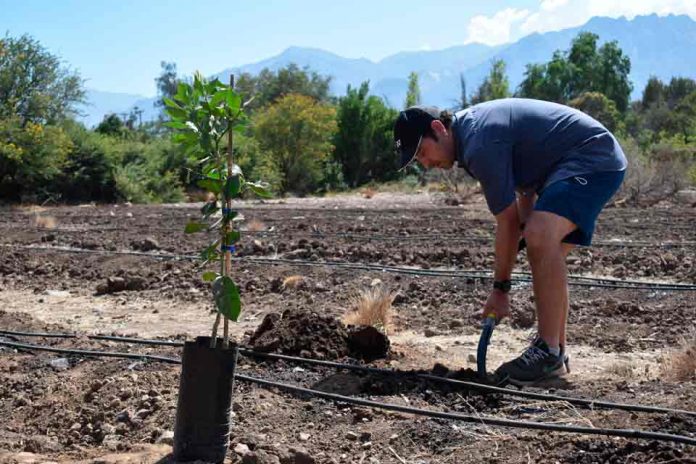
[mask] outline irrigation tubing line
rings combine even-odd
[[[291,393],[320,398],[340,403],[352,404],[441,419],[456,420],[484,425],[573,433],[665,441],[696,446],[696,438],[680,435],[630,429],[612,429],[572,426],[548,423],[523,421],[482,416],[478,416],[456,413],[435,411],[404,406],[323,392],[298,386],[281,383],[244,375],[236,374],[236,379],[269,388],[277,388]],[[107,357],[116,357],[130,359],[145,359],[176,364],[181,364],[180,359],[148,355],[139,355],[131,353],[108,352],[85,350],[64,349],[1,341],[0,345],[29,350],[39,350],[84,356]]]
[[[294,231],[243,231],[244,234],[259,237],[285,237],[289,235],[304,235],[313,239],[321,239],[326,237],[365,241],[432,241],[437,240],[467,244],[491,243],[493,236],[465,236],[456,233],[434,234],[393,235],[383,234],[371,234],[367,235],[347,233]],[[596,247],[635,248],[675,248],[696,246],[696,241],[666,241],[662,242],[611,240],[596,240],[592,245]],[[38,232],[70,234],[75,233],[117,231],[127,231],[133,228],[110,227],[106,228],[74,229],[58,228],[52,229],[37,227]],[[148,231],[172,232],[172,229],[148,227]]]
[[[677,414],[696,416],[696,412],[687,410],[667,408],[656,406],[610,402],[606,401],[563,396],[508,389],[475,382],[458,380],[422,373],[392,370],[380,368],[307,358],[263,352],[240,348],[238,353],[248,357],[286,361],[382,375],[392,375],[408,377],[416,377],[436,382],[474,389],[480,391],[516,397],[535,399],[547,401],[561,401],[591,409],[598,408],[639,412]],[[98,335],[85,335],[89,339],[138,344],[182,347],[184,342],[161,340],[144,339],[127,337]],[[78,334],[44,333],[0,330],[0,335],[54,338],[79,338]]]
[[[276,388],[290,392],[330,400],[335,402],[353,404],[405,413],[443,419],[456,420],[473,423],[505,427],[541,430],[571,433],[646,439],[679,443],[696,446],[696,439],[683,435],[678,435],[630,429],[614,429],[573,426],[539,422],[523,421],[482,416],[477,416],[457,413],[434,411],[380,402],[319,391],[302,387],[280,383],[242,375],[235,375],[240,380],[250,382],[271,388]]]
[[[466,270],[429,269],[402,267],[376,264],[335,261],[316,261],[246,256],[233,258],[234,261],[251,263],[261,265],[286,265],[312,267],[337,267],[343,269],[382,272],[430,277],[455,278],[461,278],[483,280],[492,280],[493,276],[490,271]],[[574,286],[619,289],[628,289],[662,291],[696,291],[696,284],[648,282],[634,280],[624,280],[573,275],[568,275],[568,285]],[[57,247],[9,244],[3,244],[2,247],[28,249],[38,251],[69,253],[97,254],[109,256],[116,255],[125,255],[146,257],[160,259],[183,260],[200,260],[197,255],[181,255],[165,253],[156,253],[129,251],[94,250],[68,247]],[[531,273],[515,272],[512,275],[514,282],[532,282]]]
[[[178,359],[163,356],[132,353],[102,351],[58,348],[40,345],[36,345],[12,342],[0,340],[0,346],[6,346],[26,350],[44,351],[65,354],[70,354],[89,357],[107,357],[156,361],[168,363],[180,364],[182,362]]]

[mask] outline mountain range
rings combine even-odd
[[[332,77],[331,90],[334,95],[344,95],[348,85],[356,86],[369,79],[371,93],[383,97],[390,106],[401,107],[405,99],[408,74],[413,71],[418,73],[423,103],[446,107],[454,106],[460,95],[460,73],[466,78],[468,94],[472,93],[488,73],[492,60],[504,59],[512,90],[516,88],[523,79],[526,64],[547,62],[555,51],[568,49],[573,38],[582,30],[598,34],[600,43],[616,40],[623,51],[631,60],[632,99],[639,98],[648,79],[653,75],[665,80],[675,76],[696,78],[696,22],[687,15],[675,15],[659,16],[654,14],[631,19],[621,18],[594,17],[582,26],[551,32],[530,34],[513,43],[495,46],[473,43],[440,50],[401,52],[375,62],[365,59],[350,59],[316,48],[290,47],[278,55],[255,63],[224,69],[215,75],[225,82],[230,73],[238,74],[244,72],[255,74],[266,68],[277,70],[292,63]],[[143,110],[143,120],[155,119],[160,109],[154,107],[155,98],[93,90],[87,90],[88,105],[82,108],[84,122],[89,126],[95,126],[105,114],[125,112],[136,105]]]

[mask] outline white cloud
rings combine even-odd
[[[569,0],[541,0],[540,10],[549,11],[555,10],[560,7],[563,6],[568,3]]]
[[[477,15],[470,19],[467,29],[467,36],[465,43],[476,42],[491,45],[495,45],[509,42],[511,38],[513,26],[523,20],[530,14],[529,10],[521,10],[513,8],[507,8],[496,13],[492,16]]]
[[[687,14],[696,20],[696,2],[692,0],[633,0],[629,1],[621,0],[541,0],[539,9],[528,15],[513,34],[515,38],[534,32],[544,32],[578,26],[583,24],[595,16],[604,16],[616,18],[622,16],[631,19],[638,15],[643,15],[655,13],[659,15],[676,14]]]

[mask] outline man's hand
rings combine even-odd
[[[490,293],[484,306],[483,317],[487,317],[491,313],[496,315],[496,319],[500,321],[504,318],[510,316],[510,303],[509,294],[503,292],[494,288]]]

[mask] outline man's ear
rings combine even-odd
[[[440,135],[447,135],[447,129],[441,121],[437,119],[431,121],[431,127],[434,132],[439,136]]]

